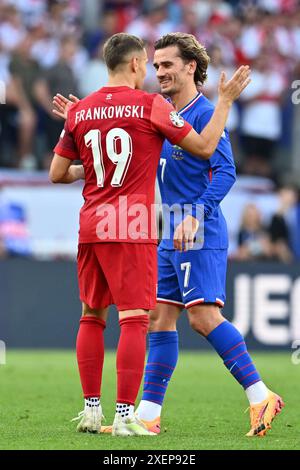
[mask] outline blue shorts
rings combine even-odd
[[[213,303],[223,307],[226,299],[225,291],[227,262],[227,250],[222,249],[210,250],[192,250],[184,252],[165,250],[159,247],[158,250],[158,285],[157,302],[171,304],[184,308],[189,308],[195,305],[203,303]]]

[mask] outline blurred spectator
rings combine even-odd
[[[0,258],[4,258],[10,256],[18,256],[27,257],[31,255],[30,241],[25,214],[23,209],[20,205],[9,203],[0,206]]]
[[[79,81],[79,96],[84,97],[91,93],[96,91],[102,87],[107,84],[108,78],[107,68],[104,62],[103,57],[103,44],[101,43],[98,47],[97,51],[94,55],[81,72],[81,75]]]
[[[91,56],[97,54],[99,46],[105,42],[109,37],[118,32],[118,18],[116,12],[113,10],[109,10],[104,12],[101,16],[98,27],[96,30],[91,31],[86,34],[85,41],[86,45]]]
[[[51,159],[53,155],[53,150],[58,140],[63,127],[63,122],[52,113],[52,99],[55,94],[59,92],[65,96],[67,96],[71,93],[77,96],[79,93],[76,79],[72,69],[72,62],[78,48],[78,44],[76,39],[72,37],[66,37],[61,41],[60,58],[56,65],[45,71],[40,79],[36,81],[34,88],[36,99],[43,110],[45,114],[44,123],[47,142],[47,149],[43,167],[48,168]]]
[[[271,34],[272,24],[272,18],[269,14],[254,7],[254,5],[252,5],[247,8],[245,8],[243,17],[244,21],[244,25],[241,36],[240,40],[240,44],[242,52],[246,60],[252,60],[259,56],[265,41],[269,38]]]
[[[280,73],[273,69],[268,55],[262,53],[256,59],[253,64],[251,78],[251,83],[244,91],[241,96],[241,100],[243,104],[241,127],[242,138],[245,156],[244,172],[248,174],[264,176],[269,177],[274,176],[272,166],[272,161],[274,157],[276,144],[281,136],[282,127],[281,116],[281,102],[286,85],[285,81]]]
[[[0,24],[0,42],[2,50],[7,52],[12,51],[24,40],[27,32],[25,27],[22,21],[22,17],[18,11],[14,6],[6,6],[2,11],[2,20]]]
[[[66,36],[73,35],[78,38],[81,34],[80,25],[78,21],[78,16],[80,15],[80,11],[79,4],[77,5],[74,1],[66,0],[48,0],[48,10],[47,23],[49,30],[54,38],[62,38]]]
[[[34,85],[40,74],[40,68],[37,62],[31,58],[32,37],[28,34],[21,44],[19,44],[12,56],[9,69],[11,74],[12,85],[14,89],[16,97],[15,103],[19,112],[18,117],[19,121],[18,125],[19,135],[18,142],[19,146],[18,153],[18,167],[26,169],[32,169],[36,167],[36,161],[33,152],[33,141],[36,125],[35,107],[36,103],[33,90]]]
[[[160,88],[159,83],[156,76],[156,71],[154,67],[153,66],[153,46],[149,42],[145,41],[145,45],[149,59],[146,65],[146,76],[144,84],[144,89],[149,92],[152,93],[160,93]]]
[[[191,2],[183,6],[182,10],[182,14],[181,21],[178,27],[178,31],[184,32],[189,34],[193,34],[197,38],[200,32],[200,28],[203,18],[199,17],[197,9],[197,5],[196,2]]]
[[[136,35],[146,40],[151,44],[152,44],[162,36],[170,32],[174,31],[175,26],[172,21],[168,19],[167,1],[163,0],[155,0],[148,3],[143,14],[141,15],[128,25],[127,29],[127,33]]]
[[[289,214],[292,209],[296,207],[297,197],[297,193],[295,189],[291,187],[282,187],[279,192],[279,206],[277,212],[273,215],[269,229],[271,241],[271,250],[273,258],[286,263],[292,262],[293,254],[291,248],[291,239],[288,221]]]
[[[229,15],[220,15],[213,13],[205,25],[204,23],[199,31],[197,36],[201,43],[205,45],[207,49],[211,49],[212,47],[217,46],[221,49],[224,63],[228,66],[236,65],[238,57],[238,45],[242,24],[240,19],[232,17]]]
[[[46,21],[42,21],[35,26],[34,30],[35,36],[35,40],[32,46],[31,50],[31,54],[32,58],[36,60],[42,68],[49,68],[55,65],[59,57],[60,51],[60,43],[59,38],[52,35]]]
[[[116,32],[120,32],[125,31],[129,23],[134,20],[135,17],[140,13],[143,8],[142,0],[103,0],[103,7],[104,13],[113,12],[115,16],[116,26]],[[155,3],[157,0],[152,0],[151,3]]]
[[[282,13],[287,12],[295,10],[294,9],[297,5],[297,0],[258,0],[258,5],[266,10],[270,12]]]
[[[23,23],[26,27],[30,27],[46,13],[48,1],[46,0],[4,0],[4,3],[11,5],[21,13],[22,17]]]
[[[226,72],[227,78],[229,78],[233,75],[234,71],[234,67],[225,66],[224,62],[221,48],[218,46],[214,46],[208,51],[210,58],[210,63],[208,67],[208,77],[207,81],[204,86],[203,91],[204,95],[209,99],[215,104],[216,104],[218,97],[218,88],[220,77],[221,72],[224,71]],[[227,122],[226,126],[230,133],[230,138],[233,149],[234,155],[238,156],[239,152],[238,147],[238,137],[237,132],[239,120],[239,113],[238,108],[236,103],[234,103],[231,109]]]
[[[257,260],[268,259],[271,255],[271,246],[267,230],[262,224],[261,215],[257,207],[253,204],[248,204],[245,208],[242,216],[242,220],[238,236],[238,249],[235,258],[240,261]]]

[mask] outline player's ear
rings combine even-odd
[[[139,62],[137,57],[132,57],[131,62],[132,71],[136,73],[138,70],[139,66]]]
[[[190,74],[194,74],[196,72],[197,64],[195,60],[194,60],[190,62],[189,61],[188,67],[189,65],[189,69],[188,69]]]

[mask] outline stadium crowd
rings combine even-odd
[[[288,173],[293,140],[291,131],[295,113],[291,98],[291,84],[300,72],[300,2],[296,0],[166,0],[138,1],[117,0],[86,2],[79,0],[0,0],[0,81],[6,85],[6,106],[0,106],[0,167],[27,169],[47,169],[63,123],[52,114],[52,96],[58,92],[67,95],[71,93],[82,97],[99,88],[106,82],[107,76],[102,57],[102,47],[105,40],[114,33],[124,31],[141,36],[146,42],[150,59],[153,52],[152,45],[160,36],[172,31],[181,31],[194,34],[206,47],[211,58],[207,82],[202,91],[212,101],[216,101],[219,72],[225,69],[229,76],[239,64],[250,63],[252,70],[252,83],[232,110],[228,123],[239,174],[268,178],[282,185],[282,168]],[[236,259],[268,258],[289,261],[297,254],[297,248],[291,249],[287,215],[291,207],[296,214],[293,227],[300,234],[300,213],[297,190],[289,187],[279,192],[279,208],[267,229],[262,226],[258,209],[252,205],[246,206],[238,236]],[[151,92],[159,91],[154,68],[149,60],[146,89]],[[97,7],[97,18],[84,14],[87,3]],[[278,167],[278,153],[282,158]]]

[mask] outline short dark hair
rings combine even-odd
[[[170,33],[157,40],[154,46],[155,50],[163,49],[170,46],[177,46],[180,54],[180,58],[186,63],[187,63],[193,60],[195,61],[197,65],[196,70],[194,76],[194,81],[196,85],[203,85],[207,78],[207,69],[210,59],[204,46],[198,42],[196,38],[191,34],[177,32],[175,33]]]
[[[144,42],[139,38],[135,36],[124,33],[117,33],[111,37],[105,42],[103,50],[103,54],[105,62],[109,70],[113,71],[119,66],[126,63],[126,59],[131,52],[142,52],[145,47]]]

